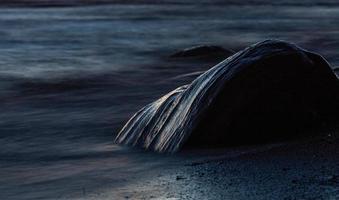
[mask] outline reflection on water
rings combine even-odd
[[[339,66],[339,59],[336,52],[339,46],[339,6],[294,6],[288,5],[274,6],[270,5],[222,4],[217,5],[179,4],[173,4],[112,5],[69,8],[1,8],[0,17],[0,88],[1,108],[0,119],[0,196],[6,194],[14,198],[33,199],[39,196],[51,198],[52,191],[59,193],[74,191],[71,186],[63,187],[70,177],[88,177],[78,179],[87,183],[72,182],[77,189],[81,185],[94,184],[93,178],[103,185],[105,180],[113,181],[105,176],[105,170],[117,168],[140,170],[151,166],[142,164],[147,160],[146,156],[135,165],[121,160],[138,158],[129,151],[119,151],[116,146],[112,145],[113,137],[129,117],[142,106],[174,88],[188,82],[194,78],[194,72],[208,69],[213,63],[186,62],[170,60],[166,57],[176,50],[199,44],[215,44],[234,50],[238,50],[252,43],[269,38],[275,38],[295,42],[303,47],[323,54],[333,66]],[[115,176],[122,178],[129,171],[115,170]]]

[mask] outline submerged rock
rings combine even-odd
[[[259,143],[287,138],[305,134],[310,134],[309,130],[338,119],[339,105],[339,81],[327,62],[320,56],[300,48],[293,44],[272,40],[268,40],[249,47],[228,58],[204,73],[190,84],[180,87],[141,109],[131,118],[116,137],[115,142],[122,144],[137,146],[160,152],[175,152],[186,146],[203,146],[212,147],[228,145],[251,143]]]
[[[219,46],[209,45],[199,45],[201,46],[196,46],[184,49],[175,53],[170,56],[172,58],[184,58],[203,59],[225,59],[230,56],[234,54],[235,53],[231,50],[228,50],[224,48]]]

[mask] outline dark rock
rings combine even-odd
[[[282,168],[282,171],[287,171],[291,169],[288,168]]]
[[[169,93],[158,100],[146,106],[132,117],[115,139],[117,143],[143,147],[144,148],[161,152],[175,152],[183,147],[198,146],[211,147],[242,144],[262,143],[293,138],[310,134],[313,129],[320,128],[324,124],[329,126],[338,122],[339,106],[339,81],[327,62],[320,56],[300,48],[293,44],[272,40],[268,40],[249,47],[235,54],[212,68],[194,80],[191,84],[183,86]]]
[[[203,59],[225,59],[230,56],[234,54],[235,53],[231,50],[228,50],[224,48],[219,46],[209,45],[199,45],[201,46],[196,46],[184,49],[175,53],[170,56],[172,58],[184,58]]]
[[[329,182],[334,183],[339,183],[339,176],[335,175],[333,175],[329,177],[328,180]]]
[[[180,180],[187,179],[185,177],[181,176],[176,176],[176,180]]]

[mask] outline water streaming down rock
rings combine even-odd
[[[321,56],[302,49],[293,44],[274,40],[267,40],[251,46],[237,53],[218,64],[197,78],[190,84],[180,87],[141,109],[131,118],[116,137],[115,142],[117,143],[143,147],[143,148],[160,152],[175,152],[185,146],[205,146],[210,147],[268,141],[282,138],[295,137],[296,135],[309,134],[308,129],[323,125],[328,122],[336,121],[339,109],[339,83],[337,78],[330,66]]]

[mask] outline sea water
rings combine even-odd
[[[161,156],[121,147],[113,144],[114,137],[127,120],[140,108],[180,85],[188,83],[196,76],[184,76],[193,72],[206,70],[216,63],[211,62],[175,61],[168,58],[170,54],[178,50],[196,45],[207,44],[219,45],[237,51],[253,43],[270,38],[280,39],[294,42],[303,47],[321,53],[335,68],[339,63],[339,5],[329,3],[306,1],[302,3],[284,2],[273,5],[264,1],[260,4],[242,3],[226,3],[219,1],[195,1],[155,3],[141,4],[131,3],[76,7],[15,8],[1,7],[0,14],[0,199],[57,199],[72,194],[81,196],[90,190],[103,187],[112,183],[121,184],[134,174],[140,174],[157,166],[167,165],[181,159],[174,156]]]

